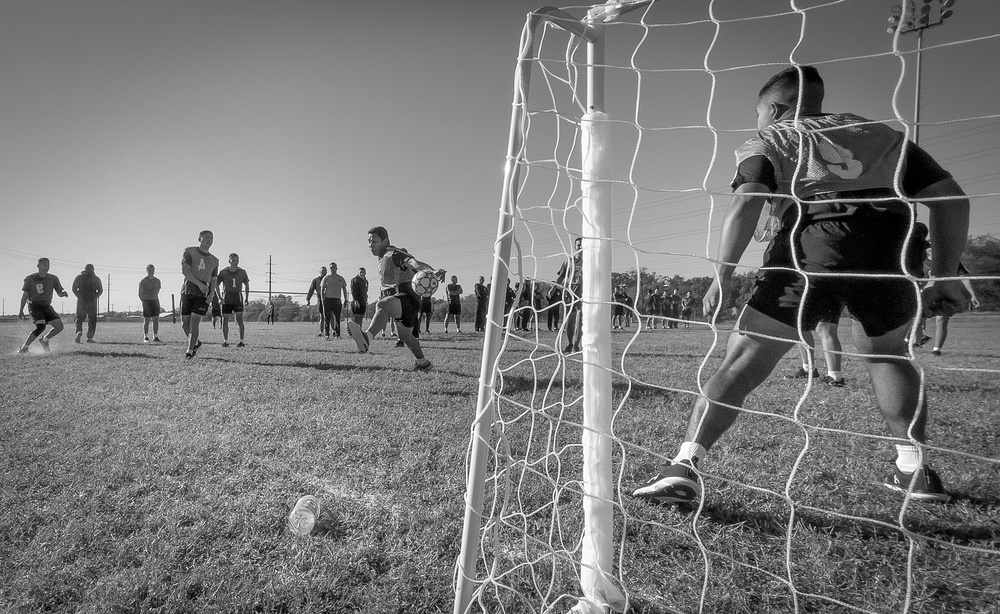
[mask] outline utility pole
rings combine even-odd
[[[268,302],[271,303],[272,283],[272,264],[273,264],[271,255],[269,255],[268,268]]]
[[[107,306],[106,315],[110,320],[111,314],[110,292],[111,286],[111,277],[109,272],[107,279],[108,279],[107,284],[106,292],[107,298]]]

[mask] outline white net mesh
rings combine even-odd
[[[930,343],[909,356],[921,373],[930,404],[929,455],[954,499],[948,507],[917,504],[882,487],[895,453],[845,320],[841,330],[846,388],[824,387],[814,379],[782,379],[782,372],[800,365],[795,351],[740,409],[741,418],[714,450],[703,471],[705,495],[693,510],[653,507],[629,496],[682,441],[690,408],[721,358],[733,322],[728,304],[714,321],[660,310],[648,316],[645,298],[651,287],[676,288],[700,298],[710,281],[734,166],[731,152],[753,134],[755,93],[770,76],[788,65],[817,65],[827,83],[827,110],[853,112],[913,134],[914,34],[885,34],[890,5],[861,1],[657,2],[605,27],[607,100],[615,147],[613,234],[614,279],[635,301],[630,325],[615,333],[612,371],[614,516],[614,583],[638,612],[988,612],[1000,601],[1000,407],[996,383],[1000,368],[1000,324],[987,315],[965,314],[953,318],[945,357],[930,357]],[[549,313],[564,311],[519,290],[538,284],[543,298],[580,232],[580,119],[586,112],[585,45],[559,28],[546,26],[537,35],[530,90],[524,108],[510,276],[517,286],[494,374],[495,414],[488,446],[489,458],[474,582],[473,612],[561,612],[579,605],[581,580],[583,392],[581,356],[560,352],[567,344],[565,319],[554,326]],[[1000,127],[1000,100],[987,84],[994,69],[955,58],[1000,58],[1000,20],[986,25],[969,20],[949,36],[949,22],[925,45],[921,144],[948,169],[971,196],[974,228],[988,229],[1000,186],[991,139]],[[984,307],[997,309],[998,274],[974,270],[971,278]],[[741,272],[752,275],[766,244],[752,244],[742,260]],[[968,71],[958,79],[944,67],[952,63]],[[589,7],[570,7],[567,11],[582,19]]]

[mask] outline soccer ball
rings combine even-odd
[[[432,296],[437,289],[439,284],[439,280],[434,272],[426,271],[418,271],[411,281],[414,292],[421,298],[428,298]]]

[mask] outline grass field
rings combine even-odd
[[[221,348],[221,332],[202,325],[204,345],[195,360],[186,362],[180,325],[162,324],[163,345],[143,345],[139,324],[102,323],[96,344],[75,345],[69,332],[56,337],[51,354],[14,355],[30,324],[0,324],[0,561],[0,612],[450,612],[464,503],[465,460],[475,403],[482,340],[479,336],[433,333],[422,340],[435,371],[412,373],[412,357],[389,341],[375,341],[371,355],[358,355],[351,340],[318,340],[314,323],[248,324],[247,349]],[[800,403],[805,384],[774,377],[748,401],[748,409],[762,413],[745,417],[712,453],[704,508],[700,512],[645,506],[625,496],[619,511],[620,569],[635,612],[936,612],[999,612],[1000,594],[1000,317],[965,315],[955,319],[943,358],[919,351],[932,410],[933,459],[955,501],[947,506],[903,505],[903,497],[879,486],[894,457],[858,360],[845,359],[846,389],[816,388]],[[647,475],[680,438],[699,367],[713,339],[710,330],[695,329],[614,336],[619,352],[632,340],[623,368],[633,379],[615,376],[616,434],[623,443],[615,459],[624,492]],[[574,471],[578,461],[570,450],[557,472],[528,473],[513,486],[517,508],[491,524],[495,548],[483,558],[497,565],[481,601],[491,611],[521,612],[551,604],[563,612],[573,605],[573,571],[541,554],[529,565],[536,545],[513,528],[574,547],[579,538]],[[500,432],[514,457],[533,458],[549,433],[555,442],[579,442],[580,368],[526,342],[511,339],[504,354]],[[316,494],[324,510],[311,537],[296,538],[285,530],[285,517],[302,494]],[[506,587],[528,590],[530,584],[553,589],[547,597],[520,601]],[[781,369],[794,370],[798,357],[791,352]]]

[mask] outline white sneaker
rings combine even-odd
[[[148,336],[144,336],[143,341],[145,343],[149,343],[150,341],[150,340]]]

